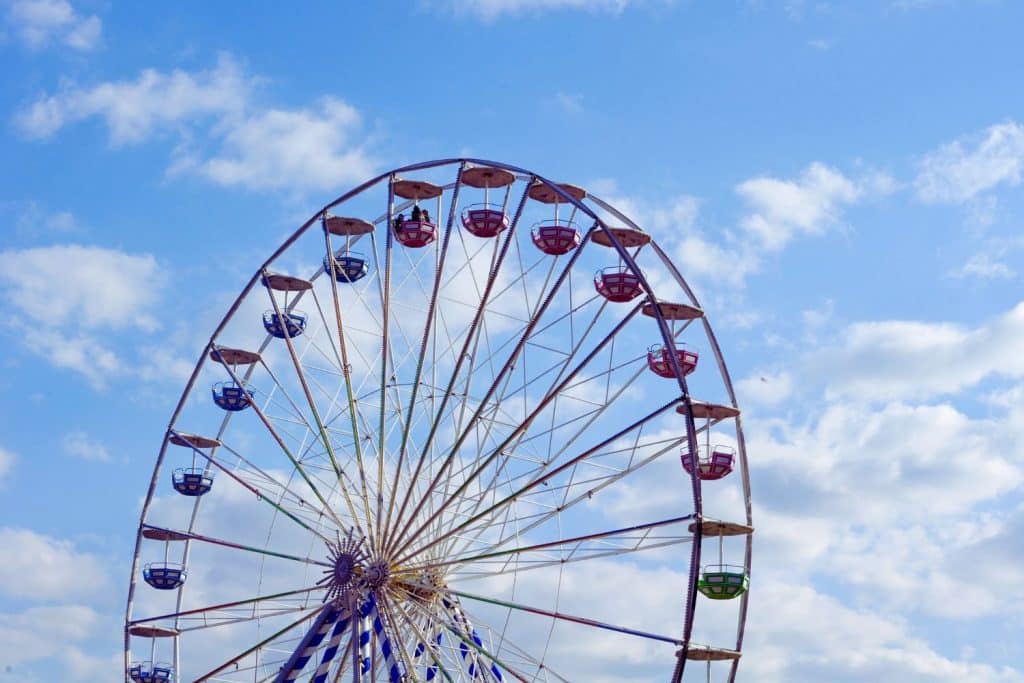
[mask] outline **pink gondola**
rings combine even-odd
[[[509,227],[509,218],[500,206],[491,204],[475,204],[464,209],[462,215],[462,223],[464,228],[473,235],[484,238],[494,237]]]
[[[405,220],[398,226],[394,227],[394,233],[395,237],[402,245],[412,248],[420,248],[432,243],[436,239],[437,233],[436,225],[428,222],[422,221]]]
[[[549,220],[535,224],[531,232],[532,240],[536,247],[546,254],[556,256],[565,254],[579,246],[581,239],[580,232],[575,223],[567,221]]]
[[[595,274],[594,283],[596,291],[603,297],[612,302],[627,302],[639,296],[643,291],[640,276],[625,266],[616,266],[603,269]]]
[[[728,446],[716,445],[711,449],[710,457],[704,448],[698,449],[698,475],[701,480],[715,480],[720,479],[732,472],[735,460],[735,450]],[[682,465],[685,471],[692,475],[692,461],[688,450],[684,448],[681,452]]]
[[[648,351],[647,360],[649,369],[660,377],[669,378],[675,378],[676,374],[672,364],[670,351],[662,345],[654,345]],[[677,361],[683,372],[684,376],[692,373],[696,368],[699,356],[697,352],[681,347],[674,348]]]

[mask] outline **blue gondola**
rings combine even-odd
[[[207,473],[203,468],[183,468],[174,470],[172,474],[172,484],[174,489],[182,495],[194,497],[203,495],[211,490],[213,481],[212,473]]]
[[[219,382],[212,387],[212,396],[214,401],[217,406],[227,411],[237,412],[249,407],[250,403],[249,399],[244,389],[240,386],[233,382]]]
[[[163,562],[156,562],[145,565],[143,575],[144,580],[152,587],[161,590],[173,590],[183,585],[186,579],[187,573],[183,566],[179,564]]]
[[[345,253],[335,255],[334,260],[335,278],[339,283],[349,283],[358,281],[368,274],[369,267],[366,258],[361,254],[353,252],[343,252]],[[325,257],[324,262],[325,270],[329,273],[331,269],[331,263],[329,258]]]
[[[307,315],[297,312],[284,312],[283,310],[279,316],[274,310],[268,310],[263,315],[263,324],[267,332],[277,338],[296,337],[300,335],[304,332],[307,321]]]
[[[172,667],[168,664],[161,663],[155,664],[147,661],[133,663],[129,669],[129,678],[136,683],[159,683],[168,682],[173,680]]]

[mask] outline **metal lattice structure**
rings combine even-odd
[[[319,210],[260,266],[214,331],[174,411],[145,497],[133,562],[125,626],[126,681],[585,681],[609,670],[623,680],[735,680],[744,635],[753,533],[746,454],[738,407],[719,345],[700,304],[663,246],[618,209],[581,189],[505,163],[451,158],[407,166],[372,179]],[[715,546],[717,562],[702,566],[702,551]]]

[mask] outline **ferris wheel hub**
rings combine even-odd
[[[370,562],[363,573],[363,582],[369,591],[375,591],[387,583],[391,573],[390,566],[386,560],[378,559]]]
[[[326,590],[324,602],[333,601],[340,604],[348,602],[353,588],[355,588],[359,567],[366,563],[367,557],[362,537],[356,537],[353,530],[349,530],[343,537],[339,532],[334,542],[328,542],[328,559],[331,566],[324,572],[326,576],[319,583],[325,586]]]

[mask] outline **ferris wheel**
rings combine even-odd
[[[170,419],[143,505],[129,585],[125,631],[125,681],[355,681],[733,681],[736,677],[746,621],[753,530],[745,448],[737,405],[723,356],[701,306],[664,247],[621,211],[578,186],[552,182],[528,170],[493,161],[450,159],[405,166],[369,180],[316,212],[259,267],[212,333]]]

